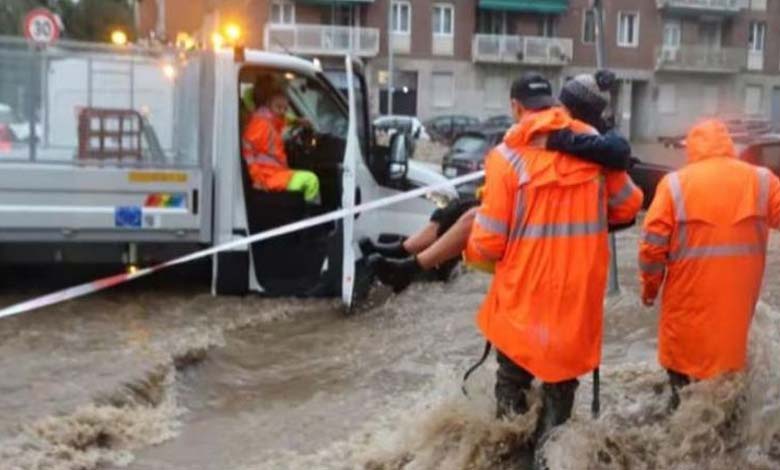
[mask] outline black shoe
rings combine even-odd
[[[370,239],[366,237],[359,241],[359,245],[362,253],[366,256],[376,253],[388,258],[399,259],[403,259],[412,255],[403,248],[403,240],[387,243],[374,242]]]
[[[379,279],[382,283],[391,287],[395,293],[399,293],[408,287],[418,273],[422,272],[422,269],[413,255],[404,259],[392,259],[384,257],[378,254],[372,254],[369,259],[369,264]]]

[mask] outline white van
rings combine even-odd
[[[446,181],[441,175],[409,159],[404,134],[393,140],[393,149],[376,144],[368,112],[366,81],[360,66],[344,58],[351,90],[346,97],[333,86],[314,61],[249,49],[237,55],[231,48],[188,53],[167,50],[123,49],[66,42],[45,51],[33,51],[13,38],[0,38],[0,83],[11,62],[34,63],[41,76],[27,80],[42,87],[41,102],[19,103],[24,108],[39,109],[45,134],[0,153],[0,263],[53,262],[119,262],[144,265],[207,246],[217,245],[317,214]],[[423,226],[434,207],[433,199],[458,197],[451,187],[432,198],[417,198],[328,224],[257,243],[248,248],[216,254],[213,263],[213,290],[215,294],[242,294],[251,290],[273,295],[338,295],[350,302],[353,284],[360,284],[364,271],[356,241],[362,237],[404,236]],[[305,204],[300,194],[263,192],[251,189],[240,153],[241,116],[240,93],[260,73],[275,74],[286,80],[292,112],[311,121],[314,133],[294,132],[286,139],[291,166],[316,172],[321,180],[322,205],[316,209]]]

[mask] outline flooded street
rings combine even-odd
[[[504,459],[508,449],[520,442],[531,427],[531,415],[504,422],[492,420],[493,357],[473,376],[468,385],[470,400],[460,395],[461,374],[481,355],[483,343],[472,322],[490,278],[468,272],[449,284],[418,284],[396,297],[379,290],[372,298],[374,305],[346,317],[333,301],[213,298],[200,289],[124,290],[81,300],[0,322],[0,359],[4,373],[0,386],[0,468],[17,469],[349,469],[385,470],[514,468]],[[780,469],[780,341],[778,331],[780,320],[780,245],[774,242],[768,262],[766,287],[751,334],[751,368],[748,376],[697,384],[684,394],[681,408],[671,417],[664,412],[669,396],[665,373],[655,363],[656,311],[639,306],[635,265],[637,229],[619,235],[621,294],[607,301],[601,394],[603,414],[595,421],[590,417],[591,379],[581,378],[574,419],[549,438],[542,455],[550,469],[660,469],[665,468]]]

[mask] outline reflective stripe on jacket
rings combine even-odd
[[[749,326],[759,294],[764,270],[768,228],[780,225],[780,181],[768,170],[738,160],[726,126],[715,120],[704,122],[693,128],[687,139],[688,166],[662,179],[644,222],[639,255],[640,276],[645,296],[654,298],[664,282],[659,332],[659,361],[666,368],[700,379],[709,378],[724,372],[743,369],[745,362]]]
[[[624,172],[604,172],[599,166],[532,145],[542,136],[553,130],[571,127],[579,132],[588,132],[587,126],[571,119],[561,107],[530,114],[508,132],[503,143],[493,150],[486,159],[486,185],[481,206],[472,229],[466,252],[467,259],[473,262],[495,261],[495,276],[477,319],[480,329],[495,347],[544,382],[557,382],[573,378],[599,367],[601,349],[603,303],[608,265],[607,224],[631,221],[642,204],[642,193]]]
[[[273,115],[268,108],[261,108],[253,113],[242,137],[242,155],[248,167],[250,177],[254,185],[269,191],[282,191],[286,189],[292,176],[292,171],[288,167],[283,138],[284,120]]]

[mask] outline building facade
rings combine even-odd
[[[508,92],[511,81],[525,70],[537,70],[548,76],[557,88],[575,74],[596,70],[595,18],[589,7],[591,0],[372,0],[252,0],[243,2],[243,18],[255,32],[251,45],[318,58],[327,66],[339,66],[339,57],[346,53],[361,57],[367,65],[374,113],[386,110],[388,75],[388,42],[393,50],[394,111],[426,118],[442,114],[464,114],[482,117],[508,113]],[[637,140],[680,134],[702,115],[761,115],[780,123],[780,0],[603,0],[606,61],[619,78],[619,86],[614,96],[615,118],[624,132]],[[190,12],[198,1],[220,6],[220,0],[186,0]],[[167,19],[169,29],[175,28],[175,20]]]

